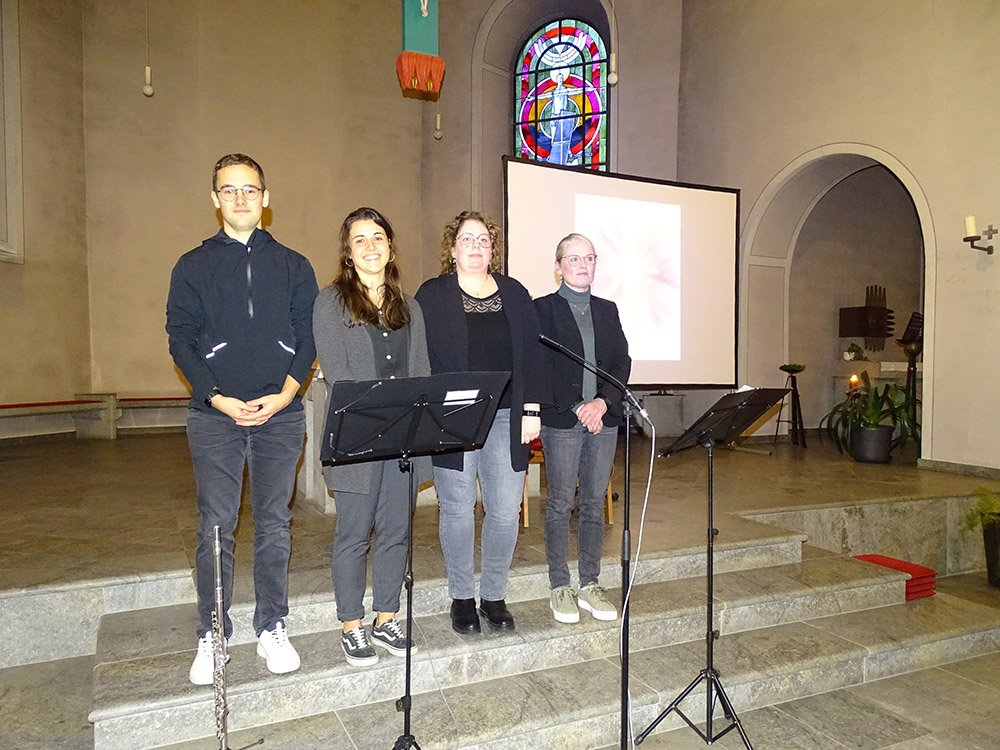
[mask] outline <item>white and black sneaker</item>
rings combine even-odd
[[[405,656],[407,640],[396,618],[388,620],[381,625],[377,625],[377,619],[373,621],[372,634],[372,643],[398,656]],[[416,644],[411,644],[411,654],[416,653],[417,649]]]
[[[378,662],[378,656],[368,639],[364,626],[360,626],[352,629],[342,635],[341,645],[349,664],[356,666],[365,666],[372,665]]]

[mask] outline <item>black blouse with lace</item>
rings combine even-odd
[[[511,371],[513,367],[513,356],[509,323],[503,309],[502,299],[499,290],[488,297],[480,299],[467,294],[462,290],[462,298],[468,329],[468,361],[470,371]],[[498,408],[510,408],[511,402],[509,383],[499,401]]]

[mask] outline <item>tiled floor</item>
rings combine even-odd
[[[114,441],[59,440],[2,446],[0,456],[0,590],[191,567],[197,517],[192,473],[183,434],[127,436]],[[917,469],[913,456],[898,456],[892,465],[857,464],[813,437],[807,450],[785,444],[756,446],[773,449],[772,455],[714,449],[714,498],[717,512],[755,510],[871,499],[926,497],[968,493],[984,479]],[[667,459],[655,459],[644,540],[648,545],[671,544],[686,537],[697,543],[704,539],[707,463],[704,449],[692,449]],[[292,570],[327,566],[334,521],[299,502],[294,511]],[[649,466],[649,440],[632,438],[631,527],[636,538]],[[428,563],[441,559],[436,550],[436,507],[423,505],[416,512],[416,545],[429,548]],[[538,498],[532,500],[534,525],[523,532],[518,547],[543,545]],[[620,547],[622,503],[615,503],[616,524],[606,535],[606,551],[614,555]],[[237,539],[252,538],[249,503],[245,503]],[[250,543],[236,544],[237,566],[253,558]],[[622,453],[620,449],[613,482],[621,495]],[[731,531],[724,520],[719,527],[723,536]]]
[[[122,437],[116,441],[57,441],[4,446],[0,452],[0,590],[17,590],[47,584],[191,567],[196,520],[190,464],[183,434]],[[992,655],[751,712],[741,718],[756,748],[896,748],[903,750],[1000,747],[1000,735],[989,720],[1000,708],[1000,656]],[[769,456],[716,449],[714,479],[717,523],[723,535],[739,535],[741,522],[724,512],[863,500],[965,494],[984,480],[920,470],[905,455],[886,467],[857,464],[813,439],[806,451],[780,443]],[[93,658],[85,657],[0,671],[0,748],[92,748],[92,733],[86,720]],[[654,547],[686,540],[703,544],[707,471],[704,451],[696,449],[656,462],[642,544]],[[334,521],[299,503],[294,510],[292,569],[327,569]],[[421,505],[416,514],[416,565],[425,575],[442,570],[436,532],[436,507]],[[631,525],[636,543],[650,451],[649,441],[633,437]],[[943,581],[939,590],[998,607],[1000,597],[974,574]],[[540,510],[535,499],[532,528],[521,531],[517,559],[537,561],[544,555]],[[690,729],[651,737],[642,747],[692,748],[705,746]],[[246,578],[250,561],[252,526],[247,513],[237,534],[237,579]],[[620,548],[622,502],[616,503],[616,525],[606,534],[606,553],[613,556]],[[715,746],[742,748],[739,737],[732,732]],[[279,737],[268,737],[266,748],[285,747]],[[620,450],[616,475],[619,493],[623,469]]]

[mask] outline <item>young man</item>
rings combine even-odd
[[[222,230],[180,258],[173,270],[167,304],[167,328],[171,356],[193,389],[187,417],[187,433],[196,482],[199,517],[196,556],[196,583],[199,615],[198,650],[188,676],[192,684],[212,684],[214,583],[213,525],[221,526],[226,639],[232,636],[232,623],[228,615],[233,589],[233,535],[241,499],[244,465],[248,466],[254,526],[254,581],[256,604],[253,623],[258,639],[257,651],[273,674],[298,670],[300,658],[288,638],[283,618],[288,614],[288,565],[290,549],[290,503],[298,460],[302,451],[305,423],[299,391],[316,357],[312,331],[312,307],[318,291],[314,272],[307,258],[279,244],[261,226],[262,209],[270,203],[261,166],[244,154],[229,154],[218,161],[213,172],[212,201],[222,214]]]

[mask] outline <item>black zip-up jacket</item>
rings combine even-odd
[[[542,400],[542,425],[560,429],[574,428],[579,422],[573,408],[582,401],[583,366],[575,362],[561,352],[546,348],[546,357],[551,369],[551,396]],[[628,381],[631,368],[631,359],[628,353],[628,343],[621,325],[617,307],[614,302],[591,294],[590,301],[595,341],[595,357],[597,365],[624,383]],[[559,342],[580,356],[584,356],[582,337],[569,303],[557,292],[534,300],[542,331],[547,336]],[[603,419],[604,426],[614,427],[623,424],[622,394],[602,377],[598,376],[596,396],[605,400],[608,407]]]
[[[212,409],[204,401],[216,385],[222,393],[245,401],[280,392],[288,375],[303,384],[316,357],[312,328],[312,309],[318,289],[313,269],[307,258],[278,243],[268,232],[256,228],[245,245],[221,231],[181,257],[173,269],[166,309],[170,354],[193,389],[190,406],[210,413]],[[297,396],[287,408],[295,410],[303,408]]]

